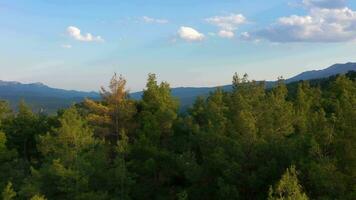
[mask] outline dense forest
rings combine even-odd
[[[140,100],[131,99],[125,87],[127,81],[121,76],[113,76],[108,88],[101,88],[102,99],[98,101],[88,99],[67,109],[58,111],[57,115],[48,115],[41,113],[33,113],[24,102],[20,103],[17,113],[13,112],[5,101],[0,101],[0,192],[4,200],[19,199],[41,200],[46,199],[104,200],[109,199],[175,199],[179,200],[196,199],[232,199],[305,200],[309,199],[332,200],[336,199],[351,200],[356,199],[356,77],[354,72],[321,80],[285,84],[281,78],[273,89],[266,89],[263,82],[249,81],[247,75],[239,77],[236,73],[233,77],[233,90],[228,92],[218,88],[207,97],[198,98],[186,112],[180,112],[178,100],[172,97],[169,84],[165,82],[158,83],[154,74],[149,74],[146,87]]]

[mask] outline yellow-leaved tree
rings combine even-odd
[[[133,117],[136,112],[136,109],[134,101],[128,98],[128,92],[125,87],[126,85],[126,80],[121,75],[119,76],[115,73],[110,82],[108,89],[101,87],[101,91],[100,91],[102,99],[101,101],[96,101],[88,99],[85,100],[85,106],[88,108],[89,112],[87,119],[90,123],[95,126],[95,133],[97,137],[104,138],[108,143],[109,141],[112,145],[116,145],[121,137],[122,134],[129,134],[129,130],[133,130],[132,128],[134,125],[133,121]]]

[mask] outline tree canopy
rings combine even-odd
[[[352,200],[356,198],[356,82],[354,72],[321,80],[285,84],[282,78],[275,87],[267,89],[264,82],[249,81],[247,74],[241,76],[234,74],[232,82],[233,86],[231,91],[218,88],[207,96],[197,98],[194,104],[184,112],[180,110],[178,101],[172,94],[168,82],[158,82],[155,74],[149,74],[142,98],[138,100],[130,98],[125,79],[115,74],[109,83],[108,88],[101,87],[101,100],[87,99],[82,103],[60,111],[54,116],[49,116],[42,113],[34,113],[23,101],[19,105],[18,112],[12,111],[6,102],[0,101],[0,190],[3,199],[29,199],[34,200],[57,199],[97,200],[126,199],[176,199],[180,200],[195,199],[238,199],[301,200],[314,199],[318,200],[339,199]]]

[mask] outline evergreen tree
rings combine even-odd
[[[146,88],[143,93],[140,112],[139,115],[139,119],[142,123],[140,128],[141,134],[145,135],[154,145],[160,145],[172,132],[172,127],[174,122],[177,118],[178,108],[178,101],[172,97],[170,88],[168,83],[162,82],[158,85],[155,74],[149,74],[146,86]]]
[[[30,200],[46,200],[46,198],[42,195],[37,195],[33,196]]]
[[[89,186],[90,176],[93,169],[89,155],[92,151],[99,150],[95,147],[100,143],[93,138],[93,134],[86,124],[74,108],[67,109],[59,120],[61,126],[52,132],[40,137],[39,148],[40,151],[45,158],[45,161],[39,170],[32,169],[32,176],[23,192],[22,192],[24,196],[30,196],[41,193],[52,199],[65,199],[78,198],[82,195],[90,191]]]
[[[8,183],[8,181],[10,181],[16,185],[14,186],[19,186],[24,178],[25,174],[24,173],[23,165],[22,161],[18,157],[16,150],[12,149],[10,150],[7,146],[7,139],[5,134],[0,131],[0,191],[2,191]]]
[[[136,109],[133,101],[128,98],[128,92],[125,87],[126,85],[126,80],[121,76],[117,76],[115,73],[110,82],[108,91],[103,86],[101,89],[102,102],[96,102],[92,100],[86,99],[85,104],[89,110],[88,121],[96,127],[96,131],[99,136],[108,140],[111,144],[115,146],[119,140],[120,134],[123,131],[129,134],[129,131],[131,131],[134,125],[132,121],[132,118],[136,111]]]
[[[302,191],[302,187],[299,183],[297,176],[297,172],[295,168],[295,166],[291,166],[291,167],[287,169],[285,173],[274,189],[271,186],[270,188],[268,200],[307,200],[309,199],[306,194]]]
[[[50,130],[52,125],[56,124],[55,119],[48,117],[44,115],[38,115],[33,113],[30,108],[26,105],[24,101],[20,101],[19,108],[17,115],[7,115],[6,119],[4,119],[2,124],[3,130],[6,134],[7,140],[7,144],[10,149],[15,149],[23,160],[26,166],[22,166],[28,170],[30,165],[38,165],[40,160],[41,159],[37,148],[37,144],[36,140],[40,135],[44,135],[46,133]]]
[[[100,101],[87,100],[80,105],[59,111],[57,116],[48,116],[34,113],[22,102],[18,113],[13,113],[5,102],[0,101],[0,190],[4,199],[62,199],[91,200],[124,199],[265,199],[268,193],[268,199],[309,199],[325,200],[338,199],[353,200],[356,196],[355,188],[356,138],[356,80],[350,73],[326,79],[287,84],[280,80],[272,89],[265,89],[265,82],[250,81],[246,74],[241,78],[235,73],[232,91],[218,89],[204,97],[197,98],[193,106],[185,113],[178,112],[178,101],[172,96],[168,82],[158,83],[154,74],[149,75],[146,88],[141,100],[131,100],[125,88],[126,81],[120,76],[113,76],[108,90],[101,88],[102,97]],[[298,166],[300,174],[296,170],[292,162]]]
[[[129,169],[137,175],[136,181],[136,185],[133,189],[133,198],[141,199],[145,198],[158,199],[163,199],[170,198],[172,191],[173,193],[171,186],[175,179],[178,172],[175,155],[169,151],[170,140],[174,132],[173,127],[178,115],[178,103],[176,99],[172,97],[170,88],[168,83],[163,82],[158,85],[155,74],[149,74],[148,80],[138,110],[138,121],[140,126],[137,132],[137,137],[130,151],[129,159],[130,159]]]
[[[289,135],[293,133],[293,106],[291,102],[287,101],[287,96],[288,90],[283,80],[280,78],[276,87],[272,89],[272,91],[268,94],[264,108],[263,116],[261,116],[261,119],[258,124],[258,128],[261,132],[260,135],[266,139],[269,139],[278,141]]]
[[[11,113],[9,106],[7,102],[3,101],[0,100],[0,129],[2,129],[2,121],[8,117],[9,117],[9,116]]]
[[[5,200],[11,200],[15,198],[16,197],[16,193],[13,189],[12,187],[12,183],[10,181],[4,189],[2,193],[2,199]]]

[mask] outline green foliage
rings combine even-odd
[[[299,183],[297,176],[297,172],[295,168],[295,166],[292,166],[286,170],[281,179],[278,183],[274,190],[270,187],[268,200],[307,200],[309,199],[306,195],[302,190],[302,186]]]
[[[33,196],[30,200],[46,200],[46,198],[42,195],[37,195]]]
[[[7,146],[7,140],[6,135],[2,132],[0,130],[0,191],[3,190],[8,183],[8,181],[12,181],[16,186],[20,184],[24,176],[23,162],[18,157],[16,150],[12,149],[11,151]]]
[[[172,97],[168,82],[163,82],[158,85],[155,74],[149,74],[148,80],[143,94],[139,116],[142,134],[149,138],[150,142],[157,144],[161,144],[166,137],[172,133],[172,128],[174,120],[177,118],[178,106],[177,100]]]
[[[330,200],[335,199],[352,200],[356,198],[355,182],[356,178],[356,84],[354,76],[344,75],[316,81],[285,84],[281,79],[273,89],[266,90],[263,82],[249,81],[247,74],[240,78],[236,73],[233,78],[233,89],[230,93],[219,88],[207,96],[198,98],[187,113],[179,113],[179,104],[172,95],[168,82],[158,83],[155,74],[149,74],[146,87],[141,100],[131,100],[125,88],[126,80],[121,76],[114,75],[107,89],[102,88],[102,101],[87,100],[80,105],[58,112],[57,116],[50,117],[42,114],[33,113],[24,103],[20,104],[18,113],[13,113],[4,102],[0,101],[0,187],[4,199],[73,199],[77,200],[142,199],[208,199],[287,199],[291,200],[304,199]]]
[[[79,154],[85,150],[90,148],[95,143],[92,132],[85,122],[74,108],[70,108],[64,112],[64,113],[59,119],[60,124],[60,128],[55,129],[52,133],[48,133],[45,135],[39,137],[39,149],[42,154],[43,155],[50,160],[56,159],[60,159],[63,163],[73,163]]]
[[[45,115],[33,113],[29,107],[22,101],[19,105],[18,113],[15,114],[11,113],[7,114],[7,118],[3,120],[2,130],[5,132],[7,139],[7,146],[11,149],[15,149],[24,163],[24,168],[27,168],[27,173],[29,170],[29,165],[38,165],[41,158],[38,150],[36,145],[36,141],[39,136],[44,134],[49,131],[52,127],[56,125],[56,120],[53,118]]]
[[[0,126],[1,128],[2,121],[8,117],[11,112],[9,106],[7,102],[3,101],[0,100]]]
[[[67,199],[71,197],[79,198],[82,194],[90,191],[89,187],[90,173],[94,170],[90,159],[92,151],[101,143],[93,138],[93,134],[85,122],[74,108],[70,108],[63,113],[63,114],[59,119],[60,127],[55,129],[50,133],[39,137],[39,149],[41,153],[45,158],[44,162],[39,170],[33,169],[31,174],[32,174],[23,193],[24,196],[30,196],[37,192],[56,199]]]
[[[2,193],[2,199],[5,200],[11,200],[15,198],[16,197],[16,193],[13,189],[12,187],[12,183],[10,181],[5,188]]]

